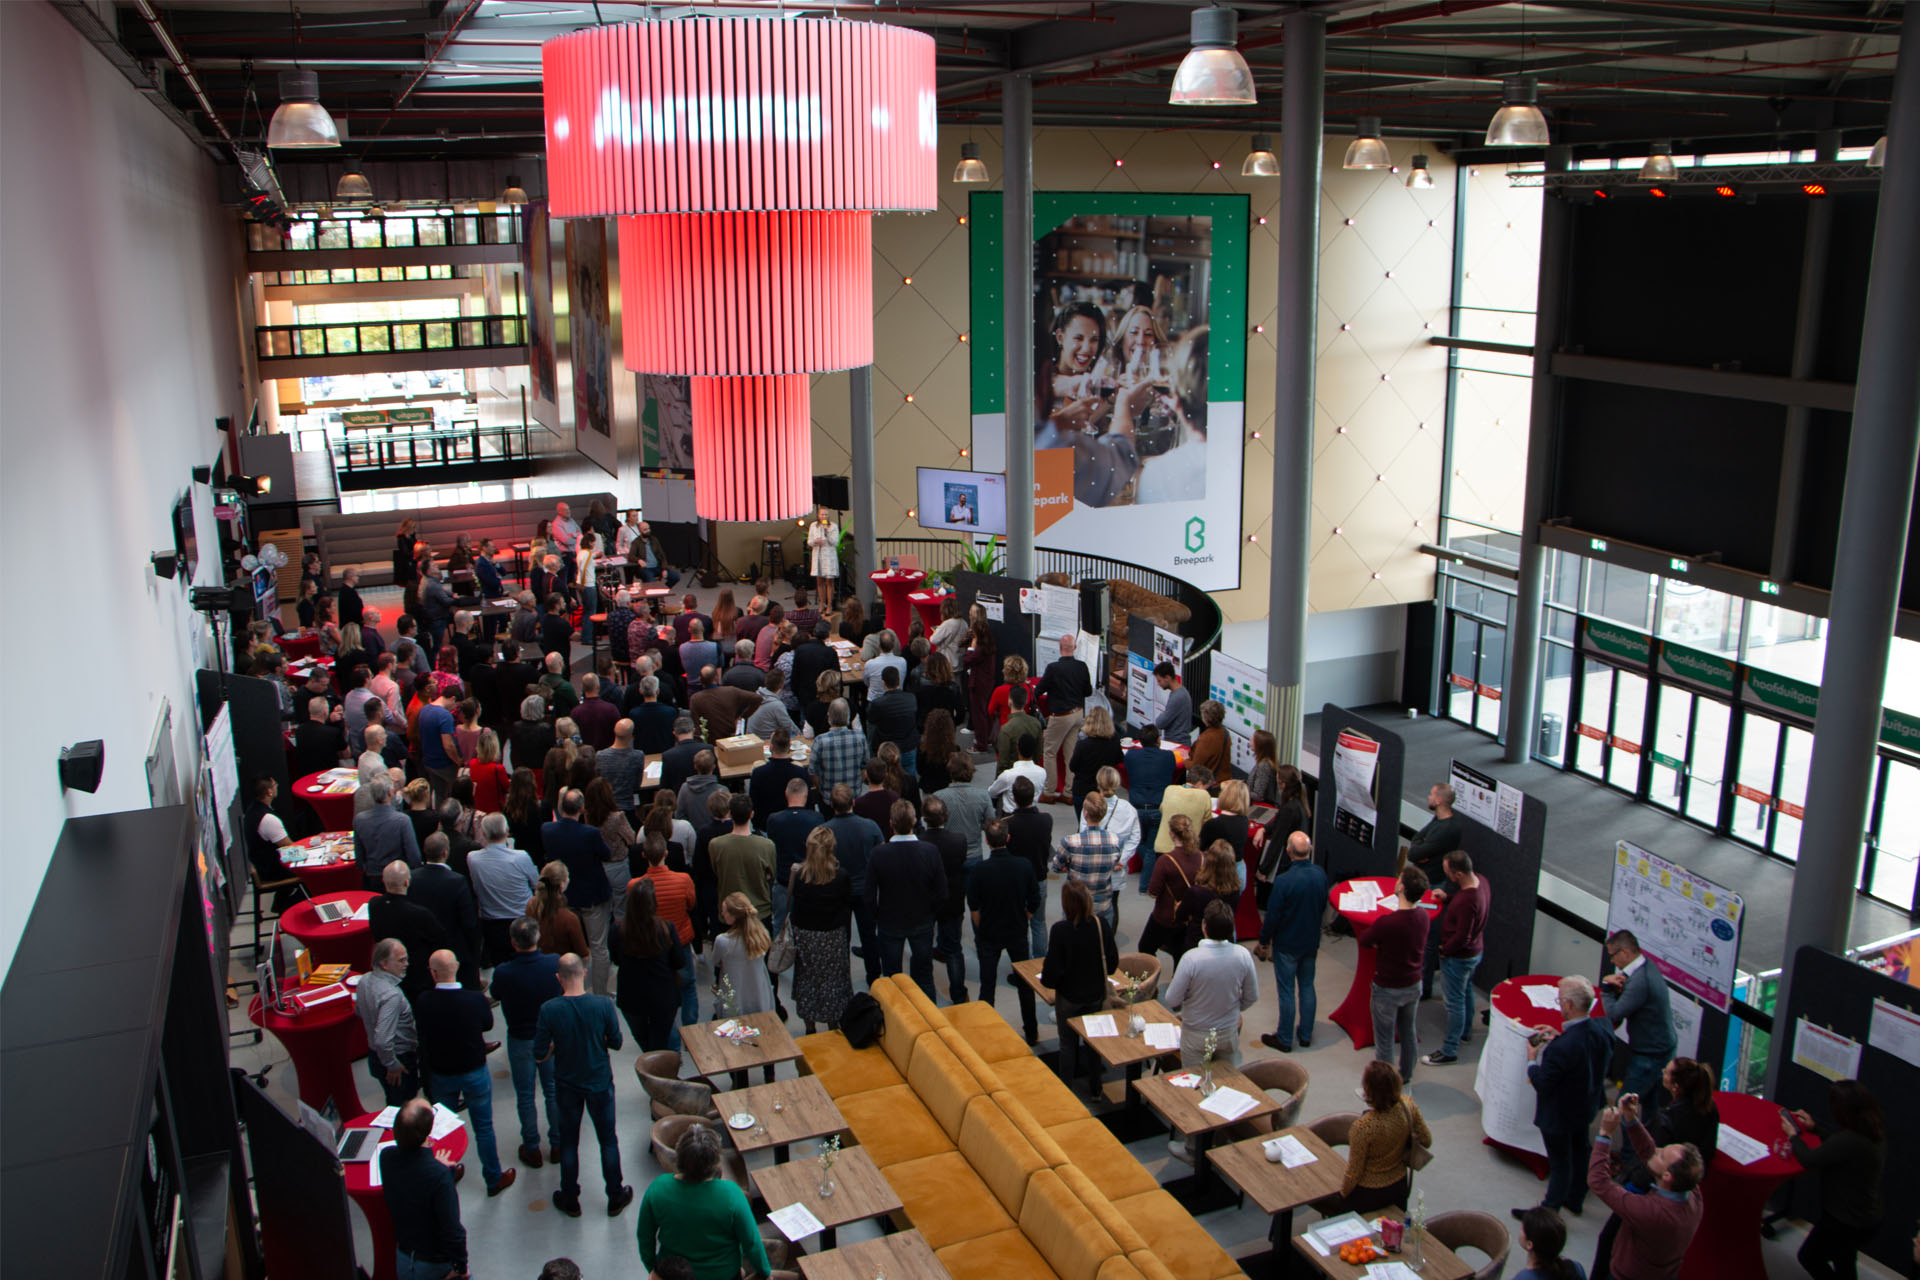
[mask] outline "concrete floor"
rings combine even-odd
[[[533,1277],[550,1257],[571,1256],[589,1277],[639,1276],[635,1207],[609,1220],[590,1129],[582,1136],[583,1217],[575,1222],[552,1210],[549,1200],[559,1181],[558,1168],[520,1169],[515,1186],[489,1200],[471,1149],[459,1195],[476,1277]],[[1509,1208],[1537,1203],[1544,1185],[1529,1169],[1483,1145],[1472,1082],[1483,1037],[1476,1037],[1453,1067],[1421,1068],[1410,1090],[1433,1130],[1435,1161],[1415,1179],[1430,1214],[1458,1208],[1483,1210],[1509,1223]],[[1303,1119],[1359,1108],[1355,1088],[1372,1051],[1355,1051],[1346,1036],[1325,1020],[1352,984],[1356,947],[1352,938],[1325,938],[1318,966],[1319,1021],[1312,1047],[1293,1054],[1312,1073]],[[626,1181],[640,1193],[660,1171],[648,1152],[648,1103],[631,1072],[638,1051],[631,1043],[614,1057],[618,1123]],[[1253,1207],[1228,1207],[1202,1216],[1201,1223],[1232,1255],[1245,1258],[1265,1251],[1268,1219]],[[291,1064],[280,1045],[269,1036],[263,1044],[235,1049],[233,1063],[252,1073],[270,1067],[268,1091],[290,1109],[296,1084]],[[505,1050],[493,1054],[494,1114],[503,1164],[513,1165],[519,1135]],[[1259,1002],[1245,1015],[1242,1060],[1276,1056],[1256,1040],[1278,1022],[1271,967],[1261,965]],[[1762,1243],[1769,1274],[1781,1280],[1803,1274],[1793,1256],[1805,1228],[1783,1223],[1777,1240]],[[1190,1168],[1170,1156],[1164,1134],[1155,1131],[1129,1148],[1163,1183],[1184,1176]],[[1569,1219],[1568,1256],[1588,1265],[1606,1213],[1591,1200],[1583,1217]],[[1128,950],[1147,916],[1148,902],[1130,884],[1121,898],[1120,946]],[[1437,998],[1418,1010],[1423,1050],[1438,1047],[1446,1013]],[[390,622],[399,598],[395,589],[365,593]],[[357,1251],[365,1266],[370,1257],[365,1225],[354,1210]],[[1017,1004],[1010,990],[998,997],[998,1012],[1017,1021]],[[878,1233],[866,1224],[841,1230],[841,1244]],[[1042,1004],[1042,1052],[1055,1048],[1053,1029]],[[1059,830],[1073,819],[1066,806],[1048,806]],[[968,989],[978,991],[977,965],[968,945]],[[1862,1274],[1890,1277],[1895,1273],[1863,1259]],[[697,967],[703,993],[710,987],[711,969],[704,958]],[[1507,1275],[1523,1270],[1525,1257],[1516,1252],[1506,1264]],[[377,1090],[362,1073],[362,1096],[377,1100]],[[945,1005],[945,969],[936,965],[936,982]],[[248,1028],[242,1008],[231,1015],[236,1031]],[[1296,1231],[1313,1224],[1313,1213],[1297,1214]],[[242,955],[232,972],[243,977],[252,957]],[[742,606],[751,588],[734,588]],[[703,994],[702,1016],[710,1016],[710,999]],[[1048,886],[1057,907],[1058,877]],[[704,608],[715,593],[700,591]]]

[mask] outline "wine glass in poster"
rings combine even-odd
[[[1037,526],[1044,528],[1077,504],[1100,507],[1199,502],[1208,497],[1208,316],[1213,218],[1206,216],[1136,216],[1103,214],[1070,216],[1041,238],[1037,246],[1035,352]]]

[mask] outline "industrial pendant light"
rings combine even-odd
[[[1547,122],[1537,103],[1537,80],[1531,75],[1514,75],[1503,80],[1503,104],[1492,118],[1485,136],[1485,146],[1545,146],[1549,141]]]
[[[1672,142],[1667,139],[1658,139],[1650,142],[1650,153],[1639,171],[1638,180],[1644,182],[1669,182],[1677,180],[1677,171],[1671,155]]]
[[[1272,149],[1270,135],[1264,133],[1252,135],[1252,148],[1242,164],[1241,176],[1252,177],[1275,177],[1279,175],[1278,161]]]
[[[1237,14],[1230,8],[1206,7],[1193,10],[1190,21],[1191,49],[1180,64],[1173,80],[1169,100],[1172,105],[1197,106],[1255,105],[1257,100],[1251,69],[1237,49]]]
[[[372,202],[373,194],[369,181],[358,169],[350,167],[342,176],[337,183],[334,195],[334,202],[344,204],[363,204]]]
[[[1435,184],[1428,168],[1428,157],[1423,154],[1414,154],[1411,159],[1411,167],[1404,184],[1409,189],[1421,190],[1433,188]]]
[[[1389,151],[1382,137],[1380,117],[1362,116],[1357,119],[1356,136],[1344,155],[1343,168],[1350,170],[1376,170],[1389,168],[1392,162]]]
[[[1883,133],[1874,144],[1865,163],[1868,168],[1883,168],[1885,163],[1888,137]]]
[[[317,74],[309,70],[296,69],[282,72],[279,79],[281,101],[271,117],[267,135],[267,146],[276,149],[308,149],[338,147],[339,141],[336,126],[326,109],[319,104]]]
[[[976,143],[966,141],[961,148],[961,157],[952,176],[952,181],[956,183],[986,183],[990,181],[988,170],[979,157],[979,149]]]
[[[519,176],[509,174],[506,178],[506,187],[500,199],[500,203],[511,206],[520,206],[528,203],[528,195],[521,185]]]

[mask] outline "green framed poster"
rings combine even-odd
[[[1037,542],[1047,548],[1111,556],[1167,573],[1207,591],[1239,587],[1245,407],[1249,198],[1243,195],[1039,192],[1035,194],[1034,502]],[[1007,457],[1001,193],[976,192],[969,202],[972,456],[976,470],[1002,471]]]

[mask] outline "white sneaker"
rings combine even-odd
[[[1185,1139],[1178,1137],[1168,1139],[1168,1147],[1171,1156],[1187,1164],[1193,1164],[1193,1158]]]

